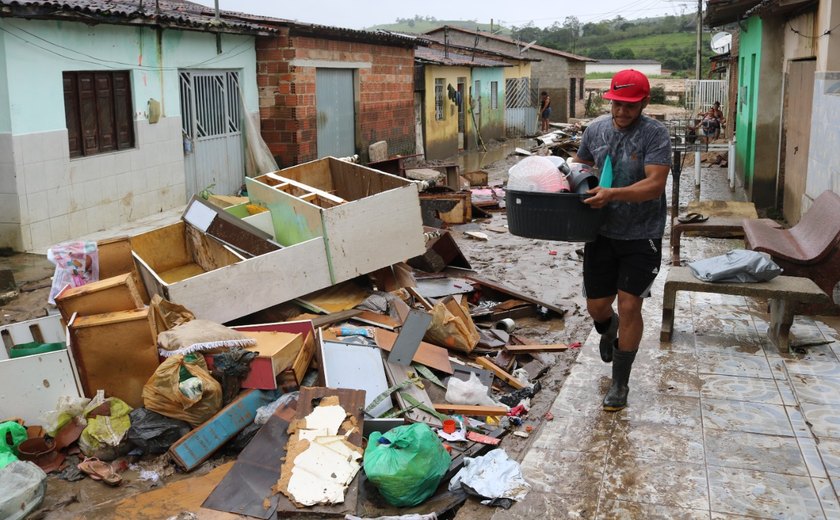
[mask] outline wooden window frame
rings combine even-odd
[[[131,91],[130,71],[66,71],[62,73],[66,123],[68,132],[70,158],[84,157],[135,148],[134,115]]]
[[[498,110],[498,81],[491,81],[490,86],[490,110]]]

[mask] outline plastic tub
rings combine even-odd
[[[593,208],[583,203],[582,199],[591,195],[572,193],[546,193],[515,191],[507,190],[506,195],[506,207],[509,230],[512,234],[528,238],[576,242],[594,242],[603,221],[604,215],[602,210]]]

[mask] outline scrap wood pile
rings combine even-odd
[[[164,479],[174,471],[189,472],[224,453],[238,454],[197,507],[267,518],[295,514],[329,516],[443,512],[461,504],[468,493],[479,494],[491,504],[509,507],[529,490],[516,465],[498,446],[506,433],[528,436],[543,419],[528,417],[530,398],[540,391],[541,353],[566,350],[566,345],[536,345],[512,333],[511,320],[528,316],[559,317],[564,309],[476,276],[447,231],[422,227],[416,189],[402,193],[403,179],[370,171],[361,196],[347,188],[317,189],[289,176],[249,191],[249,201],[224,209],[193,199],[179,223],[130,238],[56,245],[52,254],[67,261],[58,263],[52,295],[58,314],[4,328],[0,376],[36,371],[37,377],[17,378],[20,398],[2,405],[7,444],[0,446],[0,482],[16,482],[0,494],[0,510],[12,504],[32,511],[44,497],[45,471],[70,480],[89,477],[111,487],[123,485],[135,471],[140,479]],[[352,201],[382,196],[373,207],[390,212],[382,233],[392,226],[397,243],[381,242],[372,234],[359,249],[336,233],[328,244],[323,238],[326,231],[355,229]],[[310,221],[312,233],[289,233],[282,218],[290,205],[319,217]],[[323,180],[346,166],[329,163],[308,173]],[[414,205],[389,207],[389,198],[412,201]],[[494,478],[496,468],[505,468],[504,479]],[[346,209],[334,220],[330,210]],[[341,255],[329,249],[339,243]]]

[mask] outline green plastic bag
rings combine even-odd
[[[27,432],[25,428],[16,422],[12,421],[7,421],[0,424],[0,450],[0,454],[7,453],[14,455],[18,455],[18,445],[27,439]]]
[[[451,458],[441,442],[429,426],[422,422],[395,428],[382,435],[378,432],[371,433],[365,453],[363,466],[367,477],[390,504],[399,507],[413,506],[421,503],[434,493],[450,464]]]

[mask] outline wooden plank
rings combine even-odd
[[[362,302],[370,295],[370,291],[352,281],[347,281],[297,298],[297,302],[306,308],[315,312],[328,313],[335,313],[352,309]]]
[[[105,504],[96,508],[95,515],[88,511],[75,517],[79,520],[89,519],[93,516],[104,518],[131,518],[137,520],[154,520],[173,517],[173,512],[194,511],[201,520],[227,520],[242,519],[240,515],[216,511],[201,507],[202,503],[208,495],[228,473],[235,464],[231,461],[217,467],[204,475],[187,478],[166,484],[164,487]]]
[[[538,352],[555,352],[568,350],[568,345],[560,343],[556,344],[549,344],[541,345],[537,344],[521,345],[506,345],[504,348],[508,351],[517,353]]]
[[[398,391],[393,394],[398,404],[403,411],[413,406],[402,397],[401,392],[407,393],[421,403],[431,408],[434,406],[426,391],[413,384],[409,385]],[[386,361],[384,365],[389,382],[391,386],[402,383],[408,379],[410,374],[414,370],[409,366],[405,366],[395,363]],[[417,408],[403,414],[403,416],[412,422],[423,422],[433,427],[437,428],[442,427],[442,422],[435,416]]]
[[[521,382],[505,371],[503,370],[490,360],[484,357],[477,357],[475,362],[493,373],[497,377],[516,389],[520,389],[525,388],[526,385]]]
[[[369,324],[392,331],[401,325],[401,323],[387,315],[377,313],[365,310],[351,318],[352,321],[357,321],[363,323]]]
[[[448,351],[441,347],[425,342],[421,342],[413,361],[450,375],[454,372],[448,356]],[[375,332],[377,345],[384,350],[390,352],[397,338],[397,333],[383,329],[377,328]],[[329,331],[324,331],[325,337]]]
[[[434,403],[434,409],[438,412],[451,415],[458,414],[473,416],[503,416],[507,414],[509,410],[505,407],[499,406],[465,405],[442,403]]]
[[[302,199],[309,194],[313,194],[318,197],[320,197],[337,204],[341,204],[347,202],[342,198],[334,195],[327,190],[324,190],[310,184],[285,177],[276,173],[268,173],[263,177],[269,177],[277,181],[288,184],[290,186],[296,188],[295,193],[297,197]]]
[[[274,391],[248,390],[243,392],[229,404],[223,408],[202,424],[177,441],[169,448],[168,453],[181,468],[187,471],[192,471],[207,459],[240,431],[253,422],[257,409],[272,402],[280,396]]]
[[[140,292],[145,304],[149,304],[149,297],[135,265],[132,253],[130,239],[127,235],[108,239],[98,240],[97,245],[99,260],[99,275],[100,279],[104,279],[126,273],[132,273],[135,283]]]
[[[131,272],[89,283],[78,287],[65,287],[55,298],[56,304],[65,322],[68,323],[73,313],[83,316],[135,309],[144,307],[144,300]]]
[[[469,275],[465,275],[465,278],[498,292],[508,295],[514,298],[542,306],[562,316],[565,314],[565,310],[558,306],[550,304],[506,287],[496,282],[475,276]]]
[[[106,396],[118,397],[134,408],[143,406],[142,388],[159,365],[155,331],[151,313],[148,308],[86,316],[75,316],[68,325],[70,341],[69,347],[76,364],[83,392],[86,397],[93,397],[98,389],[104,389]]]

